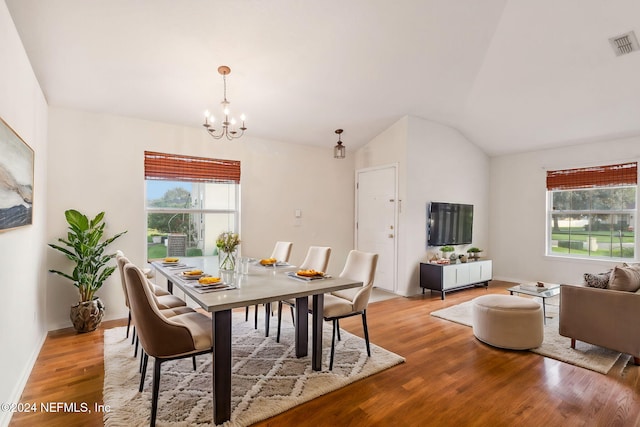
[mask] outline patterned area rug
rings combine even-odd
[[[583,342],[577,341],[575,350],[570,347],[570,338],[564,337],[559,334],[558,314],[559,312],[558,297],[547,299],[546,306],[547,317],[544,329],[544,339],[541,346],[530,350],[535,353],[604,374],[608,373],[621,355],[621,353]],[[432,312],[430,315],[471,327],[472,323],[472,300],[467,302]]]
[[[280,413],[305,402],[403,362],[404,358],[371,343],[372,357],[367,357],[364,340],[343,330],[336,349],[333,371],[328,371],[332,326],[325,322],[323,329],[323,371],[316,372],[311,369],[311,355],[299,359],[295,357],[294,332],[289,316],[283,316],[281,343],[275,341],[275,321],[269,338],[264,338],[264,326],[253,329],[253,319],[244,322],[244,313],[233,312],[232,419],[223,425],[230,427],[249,425]],[[105,367],[104,402],[112,410],[105,414],[105,426],[149,426],[153,363],[150,357],[144,390],[139,394],[139,359],[133,358],[133,347],[125,336],[127,328],[121,327],[105,331],[104,347]],[[163,363],[159,397],[157,425],[177,427],[212,425],[212,393],[211,354],[197,357],[197,370],[193,370],[191,358]]]

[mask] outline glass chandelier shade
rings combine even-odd
[[[335,132],[339,137],[337,144],[334,148],[334,158],[339,159],[344,159],[346,155],[346,149],[341,140],[341,133],[344,131],[341,129],[337,129]]]

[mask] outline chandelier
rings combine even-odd
[[[346,154],[346,149],[342,144],[341,137],[341,133],[343,133],[343,129],[339,129],[335,130],[335,132],[339,137],[337,144],[334,148],[334,158],[339,159],[344,159]]]
[[[215,129],[215,118],[208,110],[204,112],[205,118],[203,125],[210,135],[215,139],[220,139],[224,137],[229,140],[240,138],[246,129],[245,122],[245,115],[243,114],[239,117],[242,123],[240,127],[236,129],[236,122],[235,118],[231,117],[229,107],[230,103],[227,99],[226,81],[226,77],[231,71],[229,67],[225,65],[218,67],[218,72],[223,76],[224,92],[224,97],[221,103],[222,107],[222,112],[224,117],[219,130]]]

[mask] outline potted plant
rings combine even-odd
[[[469,257],[475,259],[479,258],[480,253],[484,250],[481,249],[476,247],[473,247],[469,249],[468,248],[467,253],[469,253]]]
[[[116,254],[104,254],[107,246],[127,231],[121,232],[110,238],[103,240],[103,236],[105,225],[103,221],[104,212],[99,213],[96,217],[91,220],[76,210],[65,210],[65,215],[69,228],[66,239],[57,240],[65,245],[47,244],[62,253],[69,259],[74,262],[75,266],[71,274],[52,269],[49,271],[71,280],[79,292],[80,302],[71,307],[70,317],[75,329],[79,332],[89,332],[95,330],[101,322],[104,311],[104,306],[99,298],[95,294],[101,287],[106,279],[115,271],[116,266],[107,266],[107,264]]]
[[[453,246],[452,246],[446,245],[448,246],[443,246],[441,249],[442,254],[443,252],[443,258],[450,258],[449,254],[453,252],[455,250]]]

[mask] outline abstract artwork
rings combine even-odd
[[[32,224],[33,183],[34,179],[34,152],[13,130],[4,120],[0,117],[0,231],[11,229]]]

